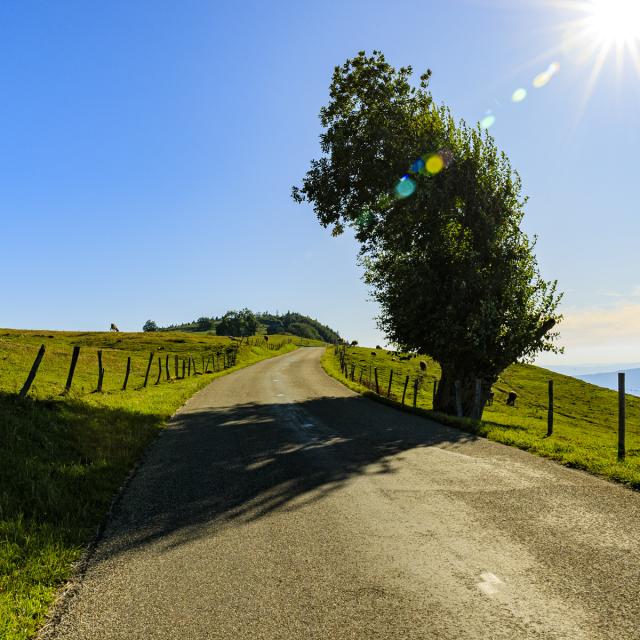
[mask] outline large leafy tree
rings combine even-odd
[[[500,372],[515,361],[530,359],[541,351],[555,350],[558,295],[555,283],[542,280],[533,251],[535,243],[520,229],[526,200],[521,194],[521,180],[487,133],[454,120],[447,108],[435,104],[428,90],[430,70],[421,76],[418,87],[411,85],[412,68],[393,68],[379,51],[368,57],[363,51],[334,70],[329,103],[320,111],[322,158],[313,160],[301,186],[292,189],[295,201],[310,201],[321,224],[339,234],[351,226],[361,244],[360,258],[365,267],[365,277],[382,309],[378,324],[396,345],[433,356],[443,368],[434,408],[450,414],[457,413],[456,388],[463,415],[480,415],[489,393]],[[480,403],[476,403],[476,379],[482,380]]]

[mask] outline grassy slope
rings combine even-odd
[[[432,412],[433,382],[439,379],[440,370],[436,362],[424,357],[414,358],[409,361],[394,361],[387,351],[356,347],[347,349],[347,360],[356,365],[355,382],[347,381],[341,373],[339,363],[333,348],[328,349],[323,358],[323,366],[328,373],[357,391],[368,393],[369,373],[374,367],[378,369],[380,390],[383,395],[387,394],[389,374],[393,368],[392,400],[401,401],[404,382],[408,374],[411,378],[406,397],[406,404],[413,404],[412,382],[420,375],[419,359],[427,361],[427,372],[423,374],[418,395],[417,407],[437,420],[522,449],[628,484],[636,489],[640,489],[640,398],[627,396],[627,460],[622,463],[617,463],[617,393],[531,365],[513,365],[504,372],[494,387],[495,399],[493,405],[486,408],[481,422],[457,419]],[[547,439],[547,381],[554,379],[554,434]],[[518,393],[517,407],[508,407],[505,403],[507,393],[512,390]],[[375,387],[373,372],[371,387]],[[363,371],[362,385],[358,383]]]
[[[173,355],[192,355],[202,372],[201,356],[230,344],[230,339],[195,334],[111,334],[0,330],[0,638],[14,640],[31,637],[42,621],[61,584],[71,576],[73,564],[95,532],[117,490],[149,441],[188,397],[224,372],[195,376],[167,382],[165,373],[157,387],[157,355],[170,354],[171,372],[174,376]],[[270,336],[269,349],[262,339],[241,348],[236,366],[228,372],[292,350],[308,341],[281,336]],[[40,344],[45,344],[47,351],[28,399],[21,401],[14,395],[21,388]],[[71,394],[60,396],[66,378],[73,344],[82,347]],[[104,393],[91,393],[97,385],[97,348],[103,349]],[[147,389],[141,388],[150,350],[157,353]],[[132,369],[127,392],[121,392],[127,356],[132,356]]]

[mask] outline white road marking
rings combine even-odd
[[[484,593],[489,596],[496,594],[504,583],[502,580],[492,573],[488,572],[483,572],[480,577],[482,578],[482,582],[477,583],[477,587]]]

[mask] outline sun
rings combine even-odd
[[[586,13],[585,30],[590,32],[604,44],[613,45],[637,45],[640,40],[640,0],[592,0],[583,6]]]
[[[587,63],[591,62],[592,66],[584,93],[580,110],[584,111],[602,73],[607,67],[608,60],[614,59],[616,75],[618,83],[624,82],[625,68],[630,65],[640,77],[640,0],[535,0],[562,11],[567,19],[557,24],[553,29],[561,34],[561,40],[558,46],[547,54],[547,59],[554,54],[561,53],[572,58],[579,63]]]

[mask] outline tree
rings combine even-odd
[[[421,76],[418,88],[411,85],[412,67],[393,68],[379,51],[368,57],[363,51],[334,70],[328,105],[320,110],[322,156],[312,162],[300,188],[292,188],[295,201],[310,201],[322,226],[332,226],[334,236],[350,226],[361,244],[360,259],[365,269],[365,278],[382,310],[377,322],[390,341],[405,350],[429,354],[439,362],[442,372],[434,407],[449,414],[456,414],[455,388],[458,381],[463,415],[480,417],[489,393],[499,374],[514,361],[532,359],[539,351],[556,351],[554,327],[561,317],[555,312],[561,297],[556,291],[556,283],[542,280],[533,251],[535,243],[520,229],[526,198],[521,197],[521,179],[487,133],[454,120],[446,106],[436,106],[428,90],[430,70]],[[474,406],[475,379],[482,379],[480,406]]]
[[[228,311],[222,318],[216,328],[217,335],[233,336],[237,337],[254,335],[258,327],[258,323],[254,315],[250,310],[245,308],[240,311]]]
[[[147,320],[143,326],[143,331],[146,332],[153,332],[158,331],[158,327],[156,323],[152,320]]]
[[[207,331],[213,328],[213,322],[211,318],[205,317],[201,317],[196,320],[197,330],[200,331]]]

